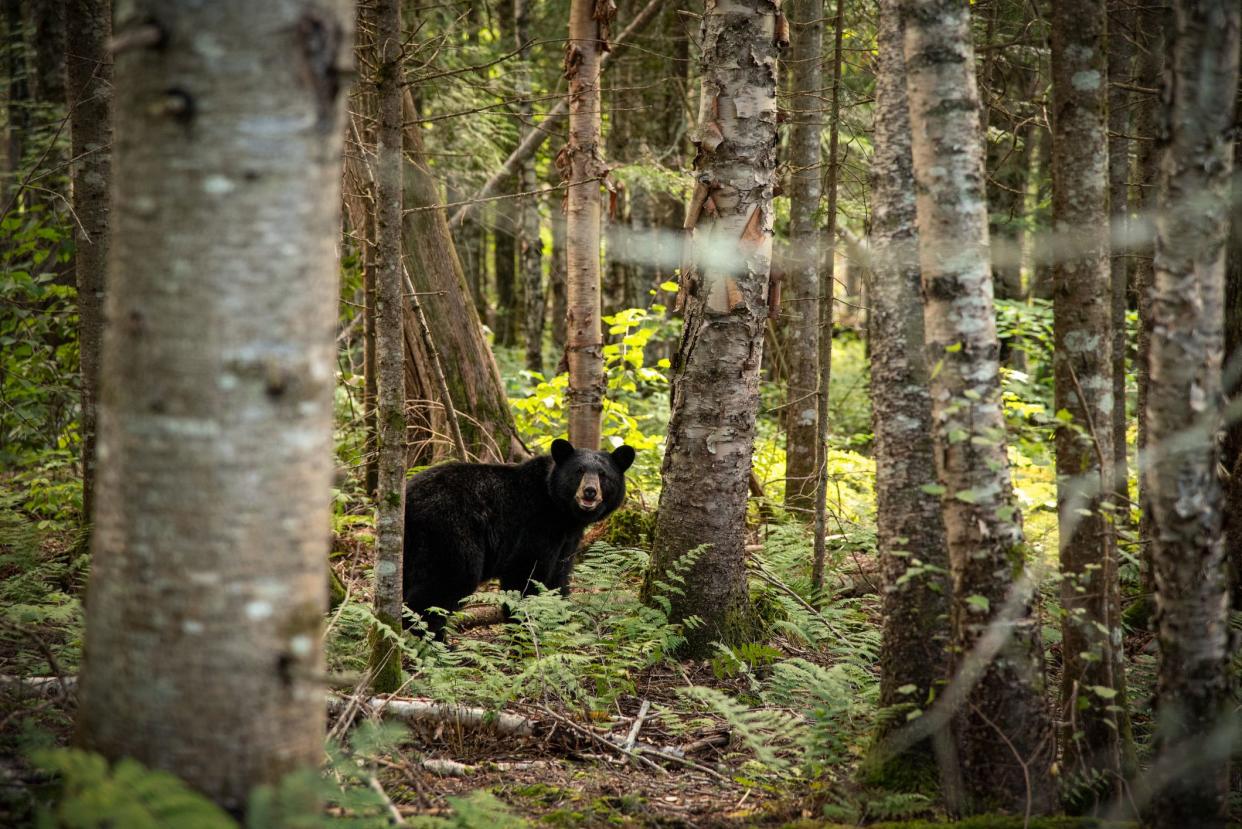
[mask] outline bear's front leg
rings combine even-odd
[[[571,539],[562,546],[558,559],[554,564],[547,585],[550,590],[559,590],[565,598],[569,598],[571,577],[580,541],[580,536]]]

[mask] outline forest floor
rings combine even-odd
[[[836,557],[835,574],[844,591],[818,611],[808,611],[791,588],[806,553],[802,531],[773,534],[756,547],[754,566],[783,588],[755,594],[777,621],[766,644],[693,663],[665,657],[674,634],[637,602],[637,576],[646,560],[639,551],[597,546],[580,563],[572,601],[546,595],[522,601],[513,623],[474,627],[453,634],[450,649],[433,649],[407,638],[407,688],[394,698],[523,717],[530,734],[499,733],[491,719],[470,728],[449,714],[386,730],[374,724],[392,719],[366,704],[364,675],[370,582],[370,528],[365,520],[339,525],[332,568],[350,597],[328,615],[328,672],[358,686],[355,693],[338,691],[330,722],[327,814],[353,826],[381,826],[394,816],[422,826],[607,826],[670,827],[924,825],[943,819],[933,786],[920,793],[890,792],[855,782],[875,721],[875,649],[878,644],[878,601],[866,591],[869,562],[847,551]],[[81,652],[81,595],[86,565],[70,532],[50,532],[16,540],[0,525],[0,677],[65,677],[71,685]],[[37,805],[57,796],[54,777],[38,767],[35,749],[71,745],[74,695],[0,683],[0,825],[30,825]],[[988,818],[957,825],[979,827],[1023,826],[1022,820]],[[1056,818],[1031,824],[1037,828],[1098,824]],[[1127,646],[1142,665],[1148,639],[1134,636]],[[1150,678],[1139,672],[1130,687],[1147,688]],[[472,799],[484,791],[496,812]],[[1135,728],[1147,730],[1140,711]]]

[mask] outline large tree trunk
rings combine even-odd
[[[405,348],[402,320],[405,306],[402,252],[402,82],[401,71],[402,37],[400,0],[374,0],[372,15],[375,29],[370,58],[377,115],[375,162],[375,264],[378,473],[376,496],[375,584],[374,605],[377,624],[388,627],[390,631],[372,630],[371,674],[375,693],[394,693],[401,684],[400,652],[391,638],[400,634],[403,596],[402,579],[406,445],[404,364]]]
[[[260,4],[231,0],[208,5],[137,2],[117,17],[117,35],[136,44],[115,54],[114,211],[99,417],[99,466],[78,730],[85,745],[113,759],[127,756],[178,775],[228,809],[240,811],[252,786],[277,782],[293,768],[318,765],[323,753],[324,709],[320,628],[326,604],[324,570],[332,473],[332,408],[343,109],[339,85],[353,22],[343,3],[277,0]],[[156,34],[159,46],[138,46],[140,30]],[[206,37],[213,46],[209,53],[192,46]]]
[[[1156,223],[1155,276],[1151,298],[1152,321],[1148,415],[1152,464],[1148,474],[1161,655],[1157,688],[1156,742],[1163,758],[1178,765],[1152,800],[1151,822],[1158,827],[1223,827],[1226,823],[1229,746],[1228,593],[1222,532],[1223,493],[1217,473],[1218,455],[1215,437],[1221,414],[1220,372],[1223,346],[1224,258],[1228,229],[1233,117],[1238,78],[1238,49],[1242,11],[1235,0],[1177,3],[1165,92],[1167,104]]]
[[[600,178],[607,174],[600,141],[601,130],[600,59],[607,46],[608,14],[597,20],[596,9],[611,9],[611,5],[588,0],[571,0],[569,34],[565,57],[566,74],[569,79],[569,141],[556,162],[568,187],[566,220],[567,264],[567,349],[569,381],[566,397],[569,441],[578,447],[598,449],[605,391],[600,290]]]
[[[925,351],[909,115],[907,107],[899,0],[882,0],[878,25],[878,60],[874,125],[871,311],[872,326],[871,385],[876,468],[877,539],[883,577],[884,626],[881,653],[880,708],[908,711],[923,708],[947,676],[949,632],[948,556],[939,499],[922,488],[936,479],[932,437],[932,419]],[[928,742],[911,751],[905,763],[919,769],[930,769],[934,760]],[[878,737],[904,722],[904,718],[886,718]]]
[[[96,422],[103,319],[102,309],[105,292],[108,243],[109,190],[111,178],[111,105],[112,65],[106,47],[111,31],[111,0],[69,0],[67,7],[66,89],[70,108],[71,155],[75,160],[72,170],[73,209],[76,216],[75,265],[78,297],[81,398],[80,432],[83,475],[83,524],[89,526],[93,519],[96,454]]]
[[[1052,157],[1054,225],[1066,244],[1053,266],[1055,409],[1069,416],[1057,418],[1056,447],[1063,646],[1062,693],[1063,749],[1067,773],[1086,782],[1076,788],[1075,808],[1088,808],[1098,796],[1110,800],[1121,793],[1119,705],[1117,675],[1123,667],[1114,653],[1121,644],[1120,620],[1115,617],[1118,588],[1114,538],[1101,507],[1112,495],[1113,434],[1111,301],[1108,226],[1108,144],[1105,117],[1108,91],[1105,0],[1058,0],[1053,6],[1052,39],[1053,153]]]
[[[1039,627],[1029,608],[1031,589],[1024,578],[1024,540],[1013,494],[1005,446],[1005,426],[1001,409],[997,339],[988,253],[986,198],[969,8],[955,0],[903,0],[906,68],[925,308],[924,312],[938,474],[945,491],[943,502],[953,586],[952,622],[956,674],[979,672],[978,680],[955,717],[956,743],[969,810],[1043,808],[1051,801],[1049,768],[1055,750],[1043,699],[1044,678]],[[1007,626],[1009,635],[996,657],[979,664],[975,648],[992,625]]]
[[[519,437],[494,357],[486,342],[449,231],[437,183],[427,166],[421,134],[410,95],[404,98],[406,127],[404,135],[407,166],[404,172],[404,252],[408,271],[430,327],[430,335],[443,365],[453,405],[461,416],[461,429],[468,451],[477,460],[494,462],[525,459],[529,454]],[[434,390],[429,354],[424,354],[416,364],[427,379],[419,386]],[[412,311],[406,310],[407,341],[411,341]]]
[[[789,365],[786,407],[786,505],[808,511],[814,506],[818,434],[816,398],[819,376],[818,343],[821,286],[819,276],[820,255],[821,143],[823,98],[821,58],[824,10],[823,0],[796,0],[793,6],[793,33],[789,63],[792,75],[791,124],[789,140],[790,186],[790,252],[784,274],[788,285],[781,311],[785,319],[785,344]]]
[[[686,321],[673,366],[672,409],[662,470],[663,485],[656,522],[653,562],[646,593],[663,593],[670,602],[674,621],[696,614],[703,623],[687,630],[687,651],[696,657],[710,653],[714,642],[740,643],[754,635],[744,562],[745,523],[765,325],[772,239],[776,130],[776,12],[769,0],[721,0],[708,8],[700,28],[702,79],[696,165],[698,185],[686,221],[693,229],[693,259],[682,279]],[[665,591],[660,583],[684,564],[682,557],[706,544],[685,573],[685,592]]]

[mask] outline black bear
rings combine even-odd
[[[403,564],[403,595],[406,606],[421,615],[436,638],[443,641],[444,616],[426,611],[433,606],[451,611],[486,580],[499,577],[501,589],[529,593],[534,581],[567,594],[573,560],[586,526],[605,518],[622,504],[626,495],[624,474],[635,458],[635,449],[625,444],[610,453],[577,449],[566,440],[554,440],[550,454],[514,465],[453,463],[432,467],[412,477],[407,486]]]

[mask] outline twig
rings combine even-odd
[[[623,745],[615,743],[596,733],[575,723],[543,705],[535,705],[537,709],[560,724],[600,745],[613,749],[667,776],[669,772],[665,769],[644,756],[638,751],[627,749]]]
[[[644,699],[641,704],[631,729],[625,741],[624,746],[626,750],[632,751],[640,731],[650,708],[650,704],[648,700]]]
[[[393,824],[398,826],[403,825],[404,821],[402,816],[386,793],[382,786],[376,777],[370,776],[368,780],[369,787],[379,795],[383,802]]]
[[[987,725],[993,729],[1009,749],[1021,768],[1023,773],[1026,797],[1023,828],[1025,829],[1029,826],[1033,805],[1032,791],[1029,767],[1014,745],[1005,733],[975,705],[971,704],[972,711],[984,721]]]

